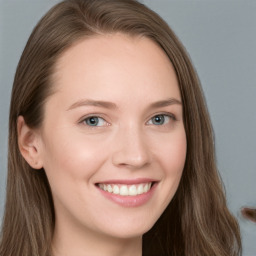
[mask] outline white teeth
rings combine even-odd
[[[144,192],[143,185],[144,184],[140,184],[138,187],[137,192],[138,194],[142,194]]]
[[[115,194],[119,194],[119,187],[116,185],[114,185],[113,190],[114,195]]]
[[[112,193],[113,190],[112,189],[111,185],[108,185],[107,187],[107,191],[110,193]]]
[[[133,185],[129,187],[129,194],[130,196],[134,196],[137,195],[137,189],[135,185]]]
[[[148,191],[148,184],[146,184],[143,189],[143,191],[144,193]]]
[[[127,196],[129,194],[128,187],[126,185],[122,185],[120,188],[120,195],[125,196]]]
[[[117,195],[126,196],[133,196],[140,195],[144,193],[147,193],[150,189],[152,184],[151,182],[149,183],[145,183],[133,185],[109,184],[98,184],[99,188],[107,192],[112,193]]]

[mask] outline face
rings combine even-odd
[[[94,233],[100,235],[123,238],[135,237],[140,236],[151,228],[163,212],[175,194],[182,174],[186,155],[186,137],[182,117],[182,109],[181,98],[175,73],[171,63],[163,51],[151,40],[144,38],[132,38],[121,34],[100,36],[81,41],[65,52],[58,61],[53,81],[56,92],[49,97],[45,105],[45,118],[40,131],[40,146],[39,150],[44,168],[50,183],[53,196],[56,215],[56,226],[61,229],[81,231],[85,234]]]

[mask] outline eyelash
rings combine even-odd
[[[91,125],[87,124],[87,121],[94,118],[97,119],[95,118],[103,120],[103,123],[104,121],[107,125],[105,126],[109,126],[109,123],[102,117],[96,114],[95,115],[91,115],[86,117],[82,119],[79,123],[81,123],[90,128],[103,127],[101,126],[95,125]]]
[[[95,114],[96,115],[91,115],[86,117],[82,119],[79,123],[81,123],[85,125],[90,128],[95,128],[104,127],[102,126],[98,126],[98,122],[96,125],[90,125],[86,122],[89,120],[93,118],[103,120],[107,125],[105,126],[109,126],[110,125],[104,118],[99,115]],[[146,124],[149,125],[162,126],[167,124],[154,124],[152,121],[152,124],[147,124],[154,118],[159,117],[163,117],[165,118],[164,121],[166,120],[166,117],[171,119],[173,121],[177,121],[175,115],[168,113],[160,113],[155,115],[148,120]],[[169,123],[168,121],[167,125]]]
[[[152,125],[161,126],[166,125],[166,123],[160,124],[154,124],[152,121],[154,118],[159,117],[164,117],[164,122],[166,121],[166,117],[172,120],[172,121],[176,121],[177,120],[175,116],[173,114],[159,113],[161,114],[157,114],[152,117],[147,123],[149,123],[151,121],[152,123]],[[169,122],[167,124],[171,121],[169,119]]]

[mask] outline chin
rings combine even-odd
[[[102,230],[104,233],[112,237],[114,237],[122,239],[129,239],[141,237],[151,229],[157,220],[157,219],[152,220],[148,220],[144,219],[137,220],[132,222],[123,220],[120,220],[116,221],[113,225],[113,219],[109,226],[104,225],[106,226],[104,228],[105,232]]]

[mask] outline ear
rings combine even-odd
[[[17,120],[17,121],[18,143],[20,152],[24,158],[31,167],[35,169],[40,169],[43,167],[40,152],[40,145],[39,140],[40,142],[40,137],[39,132],[32,129],[28,127],[24,120],[23,116],[19,116]]]

